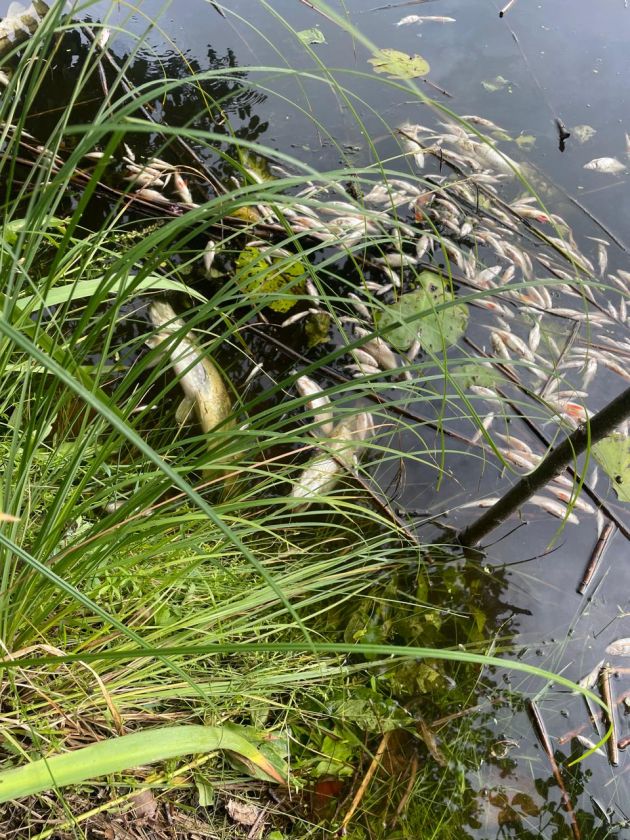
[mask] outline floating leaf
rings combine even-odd
[[[316,27],[296,32],[302,42],[308,45],[313,44],[326,44],[325,35]]]
[[[373,58],[369,59],[369,63],[373,65],[375,72],[389,74],[389,78],[394,78],[409,79],[426,75],[430,69],[429,63],[423,58],[417,54],[412,56],[400,51],[388,48],[375,51]]]
[[[329,313],[323,312],[315,312],[309,314],[306,320],[305,327],[305,332],[307,340],[307,345],[309,349],[325,343],[329,340],[331,328],[331,317]]]
[[[630,502],[630,438],[617,433],[605,438],[593,446],[593,454],[595,458],[609,477],[620,501]]]
[[[273,310],[282,313],[289,311],[297,302],[295,295],[304,292],[305,267],[297,258],[274,259],[264,255],[262,250],[256,247],[248,246],[241,251],[236,261],[237,281],[244,294],[251,299],[279,292],[286,294],[264,303]]]
[[[597,133],[595,128],[589,125],[585,124],[583,125],[574,126],[571,131],[579,143],[583,144],[587,142]]]
[[[388,342],[398,350],[408,350],[417,339],[424,350],[435,353],[457,342],[464,333],[467,325],[468,313],[467,306],[460,304],[444,305],[454,301],[454,296],[440,276],[430,271],[423,271],[418,277],[419,289],[403,295],[394,303],[385,307],[378,317],[378,326],[382,332],[387,328],[386,338]]]
[[[536,141],[536,136],[529,134],[522,134],[515,138],[516,143],[520,148],[527,149],[531,149],[534,145]]]
[[[496,92],[510,85],[510,81],[500,75],[498,75],[491,80],[483,80],[481,83],[485,90],[489,92]]]

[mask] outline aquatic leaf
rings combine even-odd
[[[597,461],[609,477],[620,501],[630,502],[630,438],[618,433],[607,437],[593,446],[593,455]]]
[[[325,36],[318,27],[303,30],[296,32],[302,42],[308,45],[315,44],[326,44]]]
[[[288,312],[297,302],[295,295],[304,293],[305,268],[299,259],[274,259],[265,255],[259,247],[247,246],[240,253],[236,261],[237,281],[244,294],[255,302],[259,302],[260,298],[270,294],[284,292],[286,294],[264,303],[276,312]]]
[[[589,125],[585,124],[575,126],[570,130],[579,143],[583,144],[587,142],[597,133],[596,129]]]
[[[371,689],[364,687],[358,687],[353,690],[352,694],[338,703],[335,709],[335,717],[347,723],[352,723],[363,731],[380,733],[401,728],[412,721],[411,716],[396,702]]]
[[[515,138],[515,142],[519,147],[527,150],[532,148],[536,141],[536,136],[529,134],[522,134]]]
[[[483,80],[481,83],[485,90],[489,92],[496,92],[510,85],[510,81],[500,75],[498,75],[491,80]]]
[[[14,245],[17,241],[20,234],[24,231],[29,231],[30,224],[27,219],[16,219],[5,223],[0,234],[0,241],[4,241],[7,245]],[[46,229],[54,229],[61,233],[65,232],[67,224],[66,220],[52,216],[46,220]],[[55,241],[47,236],[48,241],[55,245]],[[29,232],[35,233],[39,233],[38,229],[33,229]]]
[[[616,158],[608,157],[600,157],[592,160],[585,164],[583,168],[594,171],[601,172],[607,174],[616,174],[625,171],[626,166]]]
[[[412,56],[400,51],[388,48],[375,51],[373,58],[368,60],[373,66],[376,73],[388,73],[390,78],[394,78],[409,79],[426,75],[430,69],[429,63],[423,58],[417,54]]]
[[[45,757],[0,773],[0,802],[5,802],[54,788],[79,784],[87,780],[179,756],[222,750],[234,753],[248,760],[266,780],[286,784],[286,768],[280,773],[261,752],[239,733],[236,727],[216,727],[196,725],[177,726],[148,729],[119,737],[106,739],[72,751]]]
[[[422,271],[417,279],[420,288],[413,292],[404,294],[394,303],[385,307],[378,315],[378,326],[380,331],[387,329],[386,340],[398,350],[408,350],[417,339],[425,351],[435,353],[456,343],[465,331],[468,318],[468,308],[461,304],[443,305],[455,301],[451,291],[440,276],[430,271]]]
[[[305,324],[305,333],[307,340],[307,347],[310,349],[321,344],[325,343],[329,340],[331,328],[331,317],[329,313],[323,312],[315,312],[309,314]]]

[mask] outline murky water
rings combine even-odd
[[[487,0],[448,0],[370,11],[380,0],[350,0],[330,6],[376,45],[423,55],[431,64],[430,81],[449,96],[419,81],[421,88],[458,114],[477,114],[498,123],[510,137],[500,145],[509,156],[534,163],[546,188],[545,201],[572,225],[587,256],[596,254],[586,236],[619,240],[611,249],[611,265],[630,268],[630,258],[625,250],[630,211],[626,174],[608,175],[583,169],[585,163],[600,156],[627,160],[629,51],[627,47],[630,13],[622,0],[608,0],[595,6],[585,0],[518,1],[501,20],[498,4]],[[222,78],[211,84],[214,99],[226,96],[225,115],[235,133],[323,171],[350,163],[357,168],[398,152],[387,128],[404,121],[434,124],[438,115],[395,82],[387,86],[369,70],[367,46],[296,0],[232,0],[225,20],[204,0],[183,0],[169,5],[147,0],[134,9],[109,2],[95,5],[89,15],[118,28],[109,46],[122,57],[134,42],[124,32],[143,33],[152,17],[163,31],[153,30],[136,57],[129,75],[138,86],[148,79],[225,66],[244,68],[242,91],[231,97],[234,82]],[[596,536],[595,523],[585,518],[582,527],[567,527],[548,552],[558,522],[541,512],[504,539],[514,522],[495,532],[487,557],[488,566],[505,567],[502,600],[515,608],[501,635],[513,635],[521,659],[578,680],[604,657],[604,647],[612,640],[629,635],[630,571],[626,538],[617,533],[588,599],[576,592]],[[547,760],[535,739],[528,715],[519,704],[503,702],[484,717],[488,743],[510,739],[505,756],[483,755],[480,770],[466,773],[468,783],[479,792],[477,820],[463,823],[460,835],[473,838],[516,837],[564,838],[571,835]],[[623,823],[629,813],[626,758],[615,770],[597,753],[573,770],[572,799],[592,837],[630,837]],[[410,468],[401,507],[432,511],[506,484],[494,471],[478,470],[465,455],[451,463],[455,478],[444,482],[437,497],[434,483]],[[577,743],[558,740],[575,730],[597,741],[580,699],[549,690],[538,701],[562,765]],[[217,129],[217,115],[206,114],[197,92],[191,89],[162,104],[169,122]],[[538,690],[532,681],[506,674],[487,675],[487,682],[517,693]],[[316,26],[322,31],[327,43],[312,46],[312,57],[290,32]],[[455,22],[427,21],[397,26],[402,17],[414,15],[453,17]],[[556,118],[571,132],[564,152],[559,152]],[[344,85],[349,95],[344,100],[327,84],[326,71]],[[614,682],[617,700],[630,688],[630,677],[621,676]],[[576,126],[591,126],[592,136],[582,143]],[[59,78],[71,78],[71,67],[58,67]],[[529,137],[527,150],[515,141]],[[620,714],[620,735],[628,732]]]

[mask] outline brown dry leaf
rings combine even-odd
[[[133,799],[134,814],[137,818],[151,820],[155,818],[157,814],[159,806],[157,801],[151,790],[145,790],[139,792]]]
[[[227,801],[226,809],[232,820],[246,826],[253,826],[259,818],[261,811],[257,806],[246,802],[231,799]]]

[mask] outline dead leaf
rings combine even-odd
[[[133,796],[133,808],[135,816],[139,819],[153,820],[158,812],[159,806],[152,791],[150,790],[144,790]]]
[[[231,799],[226,803],[226,810],[233,821],[245,826],[253,826],[258,819],[261,813],[261,809],[252,803]]]

